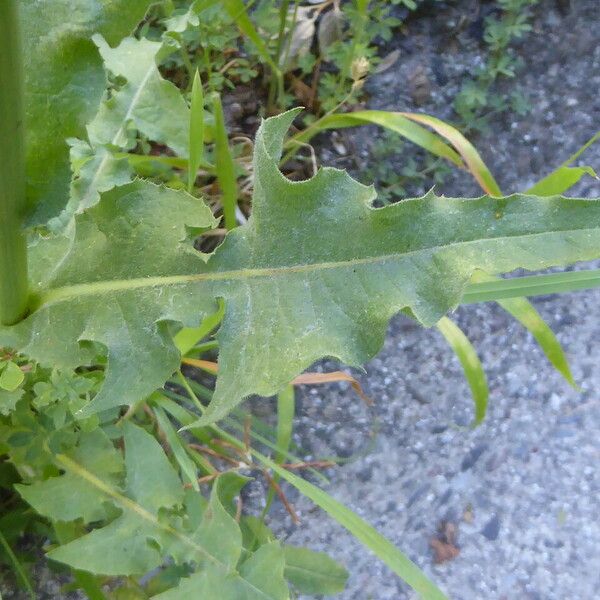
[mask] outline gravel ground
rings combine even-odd
[[[342,384],[334,390],[312,389],[301,396],[297,441],[316,456],[333,454],[348,456],[369,446],[374,429],[379,430],[369,453],[333,471],[328,491],[378,528],[422,567],[455,600],[566,600],[595,600],[600,586],[600,469],[600,412],[598,354],[600,347],[600,290],[570,295],[539,298],[533,301],[567,350],[580,391],[572,390],[549,365],[530,335],[495,304],[459,308],[454,317],[476,346],[490,380],[490,405],[486,423],[474,430],[467,427],[473,414],[469,392],[457,360],[436,330],[422,330],[403,318],[393,320],[383,352],[366,367],[367,374],[357,374],[377,405],[370,411]],[[560,15],[554,2],[542,0],[535,17],[535,33],[526,37],[518,49],[526,64],[519,78],[535,110],[525,118],[503,117],[493,122],[491,135],[475,140],[505,191],[525,189],[554,166],[560,164],[600,127],[600,22],[597,0],[575,1],[569,16]],[[453,16],[451,8],[444,17],[414,21],[410,37],[394,42],[404,52],[396,65],[369,82],[370,108],[418,110],[446,118],[452,115],[446,105],[463,77],[479,60],[478,44],[463,33],[451,45],[442,20]],[[304,516],[302,527],[288,529],[290,542],[328,551],[352,571],[348,588],[339,598],[343,600],[401,600],[415,597],[393,574],[338,525],[303,498],[296,498],[297,507]],[[445,522],[456,530],[459,555],[436,566],[430,544]],[[418,108],[412,105],[406,83],[417,67],[429,74],[432,85],[431,101]],[[480,193],[467,176],[453,177],[441,191],[448,195]],[[363,130],[354,136],[366,165],[374,131]],[[574,192],[585,196],[600,195],[599,183],[588,178]],[[599,145],[586,154],[586,163],[600,168]],[[442,87],[433,71],[446,73],[448,79]]]
[[[457,360],[434,329],[425,331],[403,319],[393,320],[383,352],[367,366],[367,374],[360,377],[368,394],[376,400],[375,410],[369,411],[349,391],[314,389],[302,397],[298,441],[317,455],[334,453],[348,455],[367,446],[374,426],[380,429],[370,454],[333,471],[328,491],[378,528],[416,562],[454,599],[595,600],[600,582],[599,470],[600,376],[597,367],[600,291],[568,297],[550,297],[534,302],[566,348],[581,392],[574,391],[552,370],[529,335],[495,305],[460,308],[456,320],[477,347],[490,381],[490,406],[486,422],[474,431],[468,427],[472,414],[471,400]],[[302,526],[292,531],[289,542],[326,550],[349,567],[352,573],[348,589],[339,597],[345,600],[398,600],[413,597],[379,561],[321,511],[314,511],[309,502],[298,497],[296,506],[304,516]],[[434,567],[430,542],[444,520],[457,527],[458,558]]]

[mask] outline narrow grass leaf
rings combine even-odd
[[[220,95],[216,93],[212,95],[215,124],[215,157],[217,177],[222,195],[222,202],[224,219],[224,223],[227,230],[233,229],[237,226],[236,217],[236,212],[238,192],[235,171],[234,161],[229,146],[228,136],[225,124],[221,100]]]
[[[212,374],[216,374],[218,371],[218,365],[216,362],[202,359],[190,358],[182,358],[182,364],[195,367]]]
[[[565,352],[550,327],[544,320],[530,302],[524,298],[511,298],[509,299],[499,299],[498,304],[522,324],[534,337],[550,362],[570,385],[577,388]],[[500,278],[488,275],[479,271],[472,276],[472,282],[490,282],[502,280]]]
[[[430,127],[440,135],[449,141],[462,157],[468,169],[485,192],[491,196],[502,196],[501,191],[495,179],[490,171],[473,145],[455,128],[441,120],[431,116],[427,115],[412,113],[399,113],[407,118]]]
[[[277,396],[277,418],[276,445],[279,449],[274,456],[274,461],[280,464],[285,460],[285,456],[290,447],[293,431],[293,421],[295,414],[295,393],[293,385],[288,385]],[[275,496],[275,491],[274,486],[270,486],[262,513],[263,518],[269,511]],[[273,477],[276,482],[281,478],[277,474]]]
[[[600,268],[587,270],[526,276],[505,279],[501,278],[490,282],[471,283],[467,286],[461,301],[462,304],[469,304],[481,302],[497,301],[501,299],[525,296],[525,297],[572,292],[600,287]]]
[[[190,116],[189,145],[188,176],[188,192],[192,193],[198,170],[203,159],[204,141],[204,99],[202,85],[198,71],[196,71],[193,82],[191,95]]]
[[[321,131],[367,125],[377,125],[398,134],[433,154],[448,160],[458,167],[464,167],[461,156],[456,152],[437,135],[425,128],[413,122],[404,115],[396,112],[373,110],[367,110],[353,112],[327,115],[315,123],[314,127],[310,127],[296,135],[287,142],[288,147],[292,141],[306,143],[315,135]]]
[[[157,420],[158,425],[164,433],[176,461],[180,468],[185,480],[197,491],[199,491],[199,485],[197,479],[197,471],[193,462],[182,445],[179,437],[170,422],[166,414],[160,407],[156,406],[153,410]]]
[[[314,372],[307,372],[297,376],[292,382],[293,385],[301,385],[305,384],[310,385],[317,385],[336,382],[348,382],[357,395],[368,405],[373,404],[373,401],[366,395],[357,379],[350,375],[342,371],[335,371],[333,372],[322,373]]]
[[[470,387],[475,409],[475,417],[473,425],[477,425],[481,423],[485,417],[487,408],[489,392],[486,376],[481,363],[474,348],[465,334],[456,324],[447,317],[443,317],[436,325],[438,329],[442,334],[457,356],[462,366],[465,376]]]
[[[271,460],[255,452],[257,458],[325,511],[367,547],[395,573],[426,600],[448,600],[446,595],[403,553],[375,529],[350,509],[319,488],[281,467]]]
[[[11,547],[6,538],[0,529],[0,547],[2,547],[14,570],[16,575],[27,591],[32,600],[36,600],[36,594],[24,568],[18,559]]]
[[[571,167],[572,163],[576,161],[586,150],[600,139],[600,132],[597,132],[559,167],[557,169],[528,189],[526,193],[542,196],[549,196],[562,193],[566,191],[576,184],[584,175],[588,175],[597,179],[598,177],[592,168],[588,166]]]
[[[598,131],[588,140],[573,154],[565,161],[564,165],[569,165],[576,161],[581,155],[595,143],[600,140],[600,131]]]
[[[188,168],[188,159],[180,157],[168,156],[144,155],[140,155],[124,152],[117,152],[113,155],[116,159],[125,158],[133,168],[151,166],[153,163],[184,170]]]
[[[295,392],[293,386],[289,385],[277,395],[277,429],[276,444],[279,449],[274,459],[278,463],[283,462],[291,444],[293,429],[293,421],[295,414]]]
[[[218,311],[204,318],[199,327],[191,328],[184,328],[177,333],[174,338],[175,345],[183,357],[194,348],[194,346],[208,335],[218,326],[222,319],[224,314],[224,306],[223,302],[219,302],[219,307]]]
[[[592,168],[588,166],[575,167],[561,166],[528,189],[526,193],[539,196],[549,196],[561,194],[569,189],[579,182],[584,175],[588,175],[597,179],[598,177]]]

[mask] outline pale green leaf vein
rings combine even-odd
[[[532,237],[538,238],[553,237],[558,233],[565,234],[582,234],[581,229],[544,232],[535,232],[513,236],[507,235],[503,236],[462,241],[453,241],[446,244],[423,247],[413,250],[383,255],[371,256],[338,261],[327,261],[274,267],[235,269],[214,272],[194,273],[178,275],[108,280],[59,287],[42,292],[38,297],[36,310],[48,305],[64,302],[85,296],[93,296],[156,287],[184,285],[203,282],[244,280],[277,277],[300,273],[308,273],[339,269],[345,269],[362,265],[384,263],[391,261],[395,261],[424,253],[441,251],[448,248],[457,248],[472,245],[478,245],[509,238],[516,243]],[[584,230],[586,234],[600,233],[600,226]]]

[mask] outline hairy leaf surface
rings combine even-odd
[[[170,190],[145,182],[137,181],[104,193],[103,202],[78,217],[74,236],[39,239],[30,249],[32,288],[38,309],[17,327],[0,329],[0,337],[6,346],[19,347],[28,355],[54,367],[67,369],[93,361],[95,350],[84,342],[97,342],[107,347],[109,366],[104,386],[87,410],[88,414],[122,404],[133,404],[162,385],[179,365],[179,353],[174,346],[165,321],[175,320],[195,327],[204,312],[215,312],[218,304],[207,295],[189,293],[177,283],[181,278],[204,269],[205,257],[196,251],[186,239],[186,227],[205,228],[213,226],[215,221],[210,211],[203,203],[184,192]],[[174,284],[162,287],[166,280]]]
[[[100,56],[90,38],[94,32],[100,33],[111,43],[115,44],[134,29],[146,12],[152,0],[113,0],[109,2],[98,0],[21,0],[20,6],[25,65],[25,95],[26,107],[28,198],[33,218],[38,222],[57,214],[67,202],[70,176],[67,138],[84,136],[86,125],[96,112],[106,85],[106,80]]]
[[[87,127],[87,141],[75,140],[71,142],[71,161],[73,172],[70,200],[58,223],[59,227],[66,224],[74,212],[79,212],[97,203],[102,192],[132,180],[132,171],[127,159],[114,157],[114,151],[130,150],[136,143],[136,131],[140,132],[150,140],[169,146],[180,155],[186,155],[188,151],[188,132],[189,110],[185,101],[174,84],[162,78],[157,67],[158,56],[164,51],[163,43],[126,37],[117,47],[112,48],[101,35],[95,35],[93,39],[98,46],[106,71],[126,82],[103,101],[97,114]]]
[[[287,600],[289,596],[288,587],[284,579],[284,571],[285,561],[282,549],[278,542],[271,542],[262,546],[239,566],[239,576],[225,577],[216,570],[205,570],[183,580],[178,587],[153,597],[157,600],[179,600],[183,598],[202,598],[220,600]]]
[[[98,490],[87,481],[70,472],[50,478],[28,485],[16,485],[17,489],[23,498],[40,514],[56,521],[71,521],[81,518],[85,524],[103,519],[107,516],[104,504],[104,498],[98,494]],[[120,479],[123,469],[123,461],[111,442],[100,428],[91,432],[82,434],[80,443],[68,456],[84,468],[93,472],[110,486],[118,486]]]
[[[202,422],[221,417],[243,397],[255,393],[266,396],[277,392],[299,372],[323,356],[333,356],[348,364],[360,365],[380,349],[389,317],[408,306],[420,322],[431,326],[459,302],[466,283],[476,268],[492,273],[507,272],[519,267],[533,269],[600,256],[600,201],[514,195],[506,198],[450,199],[431,194],[380,209],[370,208],[375,192],[353,180],[344,172],[325,168],[307,182],[289,182],[278,169],[282,138],[295,112],[266,120],[257,137],[255,152],[255,183],[252,218],[246,226],[234,230],[208,264],[215,294],[225,298],[226,314],[218,336],[220,342],[219,371],[215,396]]]
[[[238,564],[242,553],[242,535],[238,524],[223,506],[220,496],[221,477],[214,486],[208,504],[194,491],[185,492],[177,475],[156,439],[139,427],[126,423],[124,429],[126,479],[124,489],[115,483],[114,474],[123,461],[114,460],[115,449],[106,454],[106,442],[99,446],[95,445],[102,434],[99,430],[87,435],[83,444],[71,455],[56,455],[57,464],[66,471],[63,475],[29,486],[19,486],[19,491],[36,509],[53,520],[72,520],[82,517],[87,521],[99,518],[98,512],[103,505],[111,504],[122,513],[113,521],[51,551],[49,557],[78,569],[112,576],[141,574],[161,564],[166,556],[171,556],[176,564],[188,563],[203,567],[198,575],[184,581],[184,589],[194,590],[199,585],[208,585],[206,597],[258,600],[284,600],[288,598],[287,586],[283,577],[284,555],[278,543],[267,544]],[[184,521],[167,513],[172,510],[179,509],[184,505],[203,506],[198,523],[192,518]],[[173,596],[168,593],[163,596],[179,598],[177,590]]]
[[[85,341],[99,342],[108,348],[109,367],[104,388],[81,415],[122,404],[133,404],[162,384],[177,365],[179,358],[168,331],[169,320],[195,326],[203,315],[216,312],[216,297],[225,299],[225,316],[218,335],[220,345],[219,374],[214,398],[202,422],[219,419],[247,395],[273,395],[317,359],[331,355],[350,365],[360,365],[380,350],[389,318],[406,306],[424,325],[433,325],[460,301],[465,286],[475,268],[498,274],[520,267],[534,269],[600,257],[600,201],[515,195],[504,198],[451,199],[430,194],[380,209],[372,209],[373,189],[357,183],[341,170],[323,169],[310,181],[290,182],[278,170],[283,137],[296,111],[265,120],[258,134],[255,149],[253,214],[247,225],[233,230],[208,262],[188,245],[182,244],[186,226],[211,226],[212,218],[196,200],[182,193],[138,182],[105,192],[99,204],[77,217],[75,241],[66,245],[60,237],[41,241],[31,251],[37,298],[34,313],[20,324],[0,330],[0,343],[19,349],[41,362],[69,366],[92,359]]]

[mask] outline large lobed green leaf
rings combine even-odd
[[[497,274],[519,268],[536,269],[600,256],[600,201],[515,195],[505,198],[453,199],[429,195],[380,209],[370,208],[375,192],[351,179],[345,172],[324,168],[311,181],[290,183],[278,170],[281,142],[295,112],[266,120],[257,136],[255,152],[255,183],[252,218],[247,226],[234,230],[210,262],[206,281],[214,279],[214,294],[225,298],[226,315],[218,335],[220,343],[219,374],[214,399],[203,421],[220,418],[243,397],[253,394],[268,395],[278,391],[300,371],[325,355],[357,366],[375,354],[381,346],[389,317],[407,306],[424,325],[432,325],[459,302],[466,283],[476,268]]]
[[[185,580],[177,588],[156,597],[165,598],[199,597],[218,600],[287,600],[289,595],[284,576],[285,558],[283,550],[276,541],[263,545],[255,552],[242,555],[242,534],[239,526],[223,505],[221,488],[227,486],[228,475],[220,476],[214,486],[208,503],[194,491],[185,492],[177,475],[156,439],[139,427],[127,423],[124,427],[125,458],[124,463],[126,475],[124,490],[116,483],[114,473],[123,466],[113,449],[106,455],[107,438],[99,430],[82,435],[82,444],[70,454],[56,455],[57,464],[65,473],[30,486],[17,485],[20,493],[39,513],[53,520],[74,520],[82,516],[86,522],[103,515],[105,505],[111,505],[121,513],[111,522],[50,551],[48,557],[85,571],[114,576],[143,574],[163,563],[167,555],[177,564],[191,564],[199,571]],[[181,519],[172,511],[180,511],[183,506],[188,519]]]
[[[95,114],[106,86],[106,80],[100,56],[91,39],[93,32],[101,33],[110,43],[115,44],[135,28],[153,0],[21,0],[20,4],[25,66],[25,83],[27,146],[28,201],[31,213],[38,223],[57,214],[67,203],[70,178],[68,138],[84,136],[85,126]]]
[[[333,356],[350,365],[362,364],[380,349],[389,318],[406,306],[424,325],[433,325],[460,301],[465,285],[476,268],[495,274],[519,268],[534,269],[600,257],[600,201],[519,195],[503,198],[451,199],[431,194],[380,209],[371,208],[374,190],[358,183],[342,171],[326,168],[309,181],[291,182],[278,170],[283,138],[297,111],[266,120],[258,132],[255,146],[253,214],[247,225],[233,230],[209,261],[181,242],[186,226],[211,226],[212,220],[206,209],[190,196],[138,181],[103,193],[99,204],[76,218],[74,240],[68,243],[58,238],[38,241],[31,253],[37,301],[34,312],[21,324],[0,330],[0,344],[17,348],[41,362],[70,367],[93,359],[87,341],[99,342],[108,349],[108,369],[105,386],[81,415],[140,400],[164,382],[179,360],[166,323],[171,321],[196,326],[203,315],[217,311],[216,298],[224,298],[226,314],[219,332],[220,366],[215,396],[202,422],[219,419],[250,394],[270,395],[279,391],[296,375],[320,357]]]

